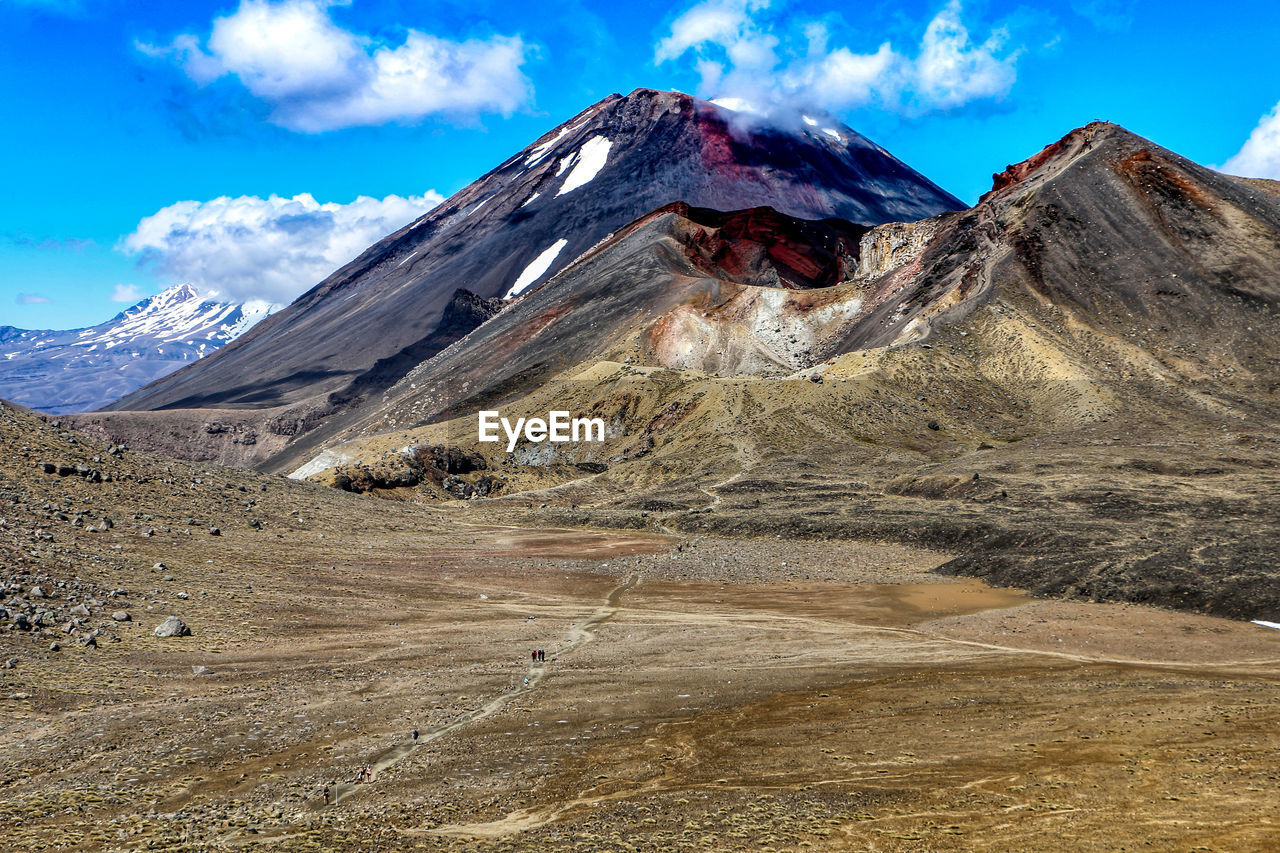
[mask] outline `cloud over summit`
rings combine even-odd
[[[1021,51],[1008,45],[1009,33],[1000,27],[992,30],[978,42],[963,21],[961,0],[949,0],[928,23],[914,51],[904,52],[886,40],[871,52],[858,52],[846,46],[833,46],[831,25],[819,19],[793,27],[771,0],[702,0],[672,21],[669,33],[656,44],[654,58],[657,63],[691,60],[700,77],[702,94],[742,96],[767,105],[785,103],[841,110],[874,104],[904,113],[915,114],[958,108],[975,101],[998,100],[1008,93],[1016,80],[1016,63]]]

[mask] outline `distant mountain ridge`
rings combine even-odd
[[[179,284],[146,298],[107,321],[91,327],[67,330],[27,330],[0,325],[0,397],[39,411],[54,414],[91,411],[204,356],[239,337],[279,307],[263,303],[231,303],[202,298],[189,284]]]

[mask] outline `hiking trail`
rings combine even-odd
[[[399,744],[383,751],[367,764],[373,771],[373,780],[382,771],[396,764],[417,750],[452,733],[465,726],[492,716],[514,699],[535,689],[549,673],[547,663],[568,655],[594,639],[592,631],[613,616],[619,608],[620,597],[638,583],[640,575],[633,573],[621,584],[610,591],[605,600],[586,620],[571,627],[567,642],[557,650],[549,653],[547,662],[531,663],[528,669],[527,682],[490,700],[480,707],[453,720],[420,732],[418,740]],[[332,786],[330,804],[337,804],[369,784],[349,780]]]

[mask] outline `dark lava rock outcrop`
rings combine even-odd
[[[463,499],[487,496],[499,490],[500,484],[495,477],[486,474],[467,480],[463,476],[486,470],[487,463],[483,456],[453,447],[434,445],[406,448],[393,458],[374,463],[338,467],[333,473],[333,485],[342,490],[356,493],[431,485],[456,498]]]

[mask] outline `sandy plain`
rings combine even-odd
[[[249,529],[172,545],[116,528],[105,535],[138,563],[170,553],[161,590],[190,587],[192,637],[158,640],[149,615],[117,626],[120,642],[24,659],[1,674],[4,849],[544,850],[1264,850],[1274,843],[1280,818],[1274,757],[1280,744],[1280,633],[1251,624],[1132,606],[1049,601],[928,572],[947,556],[893,545],[748,540],[506,527],[468,510],[400,505],[347,529],[305,518],[267,550]],[[337,499],[361,514],[390,504],[303,487],[319,509]],[[375,773],[368,784],[350,781],[367,764]],[[546,649],[545,665],[528,662],[535,648]]]

